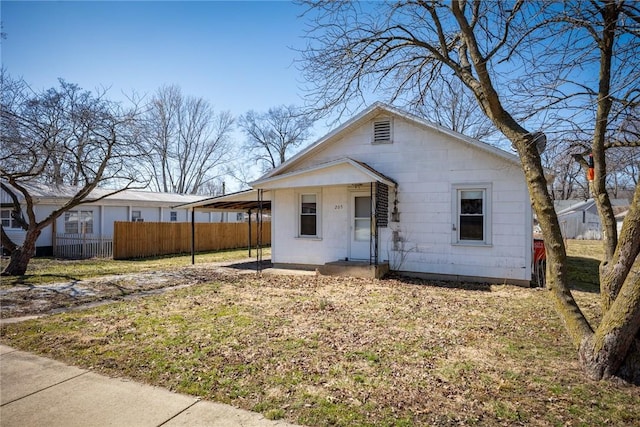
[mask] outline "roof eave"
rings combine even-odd
[[[269,189],[268,184],[276,182],[281,180],[305,175],[314,172],[321,171],[328,168],[344,164],[348,164],[367,176],[372,180],[369,182],[379,182],[392,187],[398,186],[396,182],[390,178],[384,175],[365,164],[347,157],[317,165],[315,165],[306,169],[298,170],[254,181],[250,184],[253,188],[260,189]]]

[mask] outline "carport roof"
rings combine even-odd
[[[191,203],[174,206],[177,208],[183,208],[199,210],[224,211],[233,211],[244,212],[250,210],[256,210],[260,208],[264,211],[271,211],[271,204],[270,195],[263,193],[263,201],[258,201],[258,190],[254,189],[250,189],[229,194],[206,199]]]

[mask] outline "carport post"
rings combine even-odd
[[[195,263],[195,208],[192,208],[191,213],[191,264],[194,265]]]
[[[248,212],[249,216],[248,221],[248,253],[249,251],[248,256],[250,259],[252,255],[251,246],[251,209],[249,209]]]

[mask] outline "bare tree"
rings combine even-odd
[[[459,80],[443,81],[434,82],[422,103],[414,106],[409,105],[408,109],[421,116],[437,124],[470,137],[483,140],[495,136],[497,130],[482,111],[470,92]]]
[[[217,181],[223,172],[222,168],[230,159],[230,134],[233,128],[234,120],[228,111],[216,113],[210,104],[202,98],[184,97],[178,86],[166,86],[159,89],[149,103],[143,126],[143,139],[147,153],[145,165],[150,177],[151,187],[157,191],[196,194],[202,194],[213,183]]]
[[[571,151],[565,142],[560,144],[548,144],[546,149],[542,156],[543,164],[548,168],[554,171],[555,175],[552,185],[551,195],[554,200],[583,199],[587,199],[590,197],[587,180],[583,171],[579,163],[575,161]]]
[[[104,93],[95,95],[61,80],[59,86],[40,93],[33,93],[24,82],[12,80],[4,71],[2,77],[0,126],[1,131],[0,158],[0,184],[12,201],[14,221],[27,232],[22,245],[14,244],[2,229],[2,245],[11,252],[11,258],[2,275],[23,275],[35,251],[36,242],[43,229],[51,224],[63,213],[88,200],[92,191],[99,186],[110,186],[117,189],[105,196],[121,191],[137,182],[129,162],[137,156],[132,130],[137,114],[136,108],[125,110],[121,106],[106,99]],[[35,200],[30,190],[34,183],[48,184],[55,188],[62,184],[70,185],[72,192],[68,201],[43,218],[36,217]]]
[[[240,117],[239,125],[247,137],[245,148],[253,155],[253,160],[262,165],[263,172],[275,168],[285,161],[289,153],[309,137],[309,131],[313,124],[311,119],[294,106],[283,106],[270,108],[266,113],[258,113],[252,110]]]
[[[607,174],[605,151],[610,147],[612,119],[638,100],[638,74],[640,10],[635,3],[622,0],[552,2],[492,2],[456,0],[448,2],[434,0],[368,4],[346,2],[310,1],[310,17],[314,20],[304,59],[304,68],[316,109],[320,111],[334,110],[364,96],[366,90],[387,90],[389,100],[408,99],[416,103],[424,98],[432,83],[454,76],[470,90],[483,112],[510,142],[519,155],[532,202],[544,236],[547,252],[548,286],[550,297],[577,349],[582,366],[590,377],[598,379],[619,376],[640,384],[638,330],[640,326],[640,271],[631,269],[640,249],[640,188],[636,186],[632,203],[618,240],[613,212],[605,183]],[[596,164],[592,190],[603,225],[605,249],[600,278],[604,317],[594,330],[572,296],[567,274],[566,251],[543,167],[539,149],[544,138],[541,129],[549,128],[567,118],[591,124],[590,151]],[[585,68],[592,72],[593,79],[584,79]]]
[[[586,199],[592,197],[590,186],[586,172],[586,160],[591,150],[591,136],[586,133],[579,124],[575,122],[574,129],[562,131],[557,134],[558,140],[554,139],[547,144],[547,148],[542,154],[542,160],[544,165],[555,172],[552,194],[554,200],[573,199],[582,198]],[[613,198],[620,198],[631,199],[640,174],[640,149],[624,139],[625,133],[624,129],[619,129],[614,135],[608,138],[606,154],[607,173],[605,185],[606,189]]]
[[[620,196],[627,197],[639,183],[640,177],[640,103],[636,101],[631,108],[624,109],[622,115],[618,121],[619,125],[610,142],[611,149],[607,150],[609,172],[607,177],[609,180],[609,187],[615,190],[617,195],[621,190]],[[635,149],[626,149],[630,146],[635,146]]]

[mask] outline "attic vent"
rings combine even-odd
[[[391,132],[391,119],[384,119],[386,120],[375,121],[373,124],[373,143],[392,143]]]

